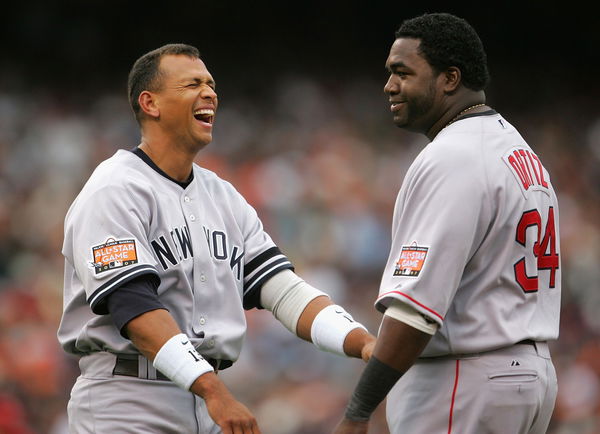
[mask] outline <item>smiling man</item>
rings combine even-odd
[[[464,434],[545,434],[557,394],[557,381],[547,342],[558,337],[560,302],[560,247],[558,227],[558,202],[548,173],[528,143],[506,119],[486,104],[485,88],[489,79],[485,51],[476,31],[464,20],[448,13],[426,14],[403,22],[390,49],[386,64],[390,76],[384,88],[396,126],[426,135],[431,142],[419,154],[407,172],[396,201],[390,254],[382,278],[376,308],[384,314],[375,350],[355,390],[337,434],[366,433],[371,413],[387,395],[387,420],[391,433]]]
[[[257,422],[249,410],[234,398],[217,376],[218,371],[230,367],[239,356],[246,329],[244,309],[265,308],[293,333],[326,351],[369,360],[375,339],[341,307],[332,303],[326,294],[307,284],[294,273],[292,265],[265,232],[256,212],[229,183],[193,163],[197,153],[211,141],[213,124],[218,105],[215,83],[195,47],[171,43],[140,57],[129,74],[129,100],[141,130],[141,144],[132,150],[121,150],[98,166],[70,208],[65,220],[63,253],[65,257],[64,312],[57,336],[66,351],[78,356],[82,374],[74,384],[68,408],[70,433],[260,433]]]

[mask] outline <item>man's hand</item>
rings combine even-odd
[[[344,343],[344,352],[351,357],[361,358],[366,362],[369,360],[374,350],[376,339],[374,336],[362,329],[358,328],[351,331],[346,337]]]
[[[207,373],[199,377],[191,387],[191,391],[199,395],[205,400],[208,412],[211,417],[220,428],[224,434],[259,434],[261,433],[256,420],[247,407],[235,399],[224,385],[217,377],[215,373]]]
[[[372,354],[375,347],[376,341],[375,337],[374,337],[370,335],[361,350],[361,357],[364,362],[368,362],[371,357]]]
[[[368,422],[351,421],[347,419],[343,419],[337,426],[332,434],[366,434],[368,431]]]

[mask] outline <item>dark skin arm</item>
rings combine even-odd
[[[405,372],[409,369],[428,343],[432,336],[426,333],[420,331],[402,322],[394,319],[388,316],[384,316],[383,322],[378,336],[373,354],[377,359],[398,371]],[[368,422],[361,422],[351,421],[344,418],[338,425],[333,433],[338,434],[362,434],[367,433],[368,426]]]
[[[361,328],[358,328],[353,330],[346,336],[343,347],[346,354],[351,357],[362,358],[366,363],[371,356],[375,343],[375,337]],[[306,307],[299,318],[297,326],[297,335],[304,340],[311,342],[311,329],[313,321],[319,312],[326,307],[333,304],[330,298],[326,296],[319,296],[311,301]]]
[[[204,399],[209,413],[212,418],[221,428],[224,434],[260,434],[260,430],[254,417],[246,407],[235,399],[213,371],[199,376],[192,385],[190,391]],[[174,335],[182,332],[169,312],[163,309],[157,309],[143,314],[133,319],[126,325],[127,333],[135,347],[152,362],[162,346]]]

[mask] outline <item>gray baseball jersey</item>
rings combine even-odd
[[[121,285],[139,275],[150,273],[159,276],[158,297],[203,356],[236,361],[239,355],[246,329],[244,309],[258,306],[261,285],[273,275],[292,266],[266,233],[255,211],[231,185],[211,172],[194,164],[193,171],[194,180],[185,188],[172,180],[149,161],[145,161],[130,151],[119,150],[115,155],[98,166],[72,205],[66,217],[63,252],[65,259],[64,311],[58,334],[59,340],[67,352],[82,355],[103,351],[114,353],[139,353],[130,341],[122,337],[107,313],[106,298]]]
[[[505,347],[526,339],[541,341],[558,338],[561,271],[557,199],[548,174],[541,161],[513,126],[492,110],[484,113],[470,115],[446,127],[422,151],[408,170],[395,205],[391,251],[382,279],[376,307],[383,311],[391,299],[401,300],[438,323],[440,327],[421,356],[476,353]]]

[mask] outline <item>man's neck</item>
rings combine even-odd
[[[192,171],[192,165],[196,154],[189,152],[181,147],[172,145],[158,140],[153,140],[143,136],[139,147],[159,168],[172,178],[183,183],[188,180]]]
[[[428,131],[425,135],[432,141],[440,131],[458,119],[462,114],[469,113],[475,113],[487,110],[488,109],[485,105],[485,93],[482,91],[477,92],[472,91],[453,102],[450,106]]]

